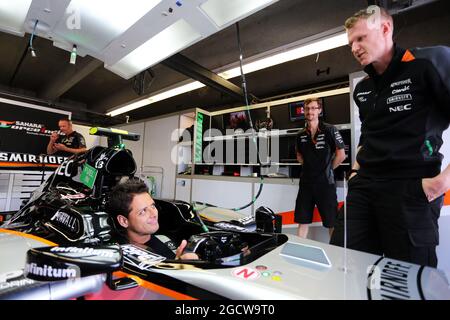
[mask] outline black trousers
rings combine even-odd
[[[422,187],[422,179],[392,180],[380,180],[363,177],[356,175],[349,182],[347,200],[347,248],[385,256],[391,258],[428,266],[437,267],[436,247],[439,243],[438,220],[443,203],[443,195],[431,202],[428,201]],[[343,210],[339,211],[335,229],[330,242],[335,245],[344,246],[344,217]]]

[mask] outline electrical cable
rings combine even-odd
[[[33,41],[35,34],[37,25],[39,21],[40,20],[36,20],[30,39],[29,44],[29,48],[31,52],[32,57],[36,57],[35,49],[34,49],[33,45]]]
[[[246,78],[243,69],[243,56],[240,35],[239,23],[236,23],[237,37],[239,52],[239,64],[242,82],[242,87],[244,95],[247,115],[249,120],[249,125],[251,130],[253,143],[257,152],[257,162],[260,168],[262,165],[257,144],[256,136],[250,111],[249,104]],[[264,178],[260,173],[260,183],[258,191],[256,195],[252,199],[252,201],[243,206],[235,208],[229,210],[235,211],[239,211],[244,209],[254,204],[261,194],[263,188],[264,182]],[[199,203],[194,201],[193,210],[197,217],[200,222],[203,229],[207,232],[208,229],[200,217],[199,211],[204,209],[207,207],[215,207],[207,204],[202,204],[205,206],[202,208],[198,208],[195,206]]]
[[[239,24],[237,21],[236,25],[237,37],[239,52],[239,64],[242,81],[242,87],[244,95],[246,107],[247,115],[248,115],[249,123],[252,135],[252,140],[256,151],[257,149],[257,162],[260,168],[262,165],[259,153],[256,137],[255,131],[250,111],[248,98],[247,83],[244,71],[243,70],[243,54],[242,50],[240,32]],[[264,182],[264,179],[260,172],[260,184],[259,189],[255,197],[253,197],[252,201],[245,205],[241,207],[230,209],[234,211],[239,211],[244,209],[254,204],[261,194]]]

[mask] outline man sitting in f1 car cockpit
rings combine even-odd
[[[149,190],[145,183],[137,179],[131,179],[114,187],[111,192],[106,206],[106,210],[114,220],[115,225],[119,227],[121,236],[129,243],[143,248],[170,259],[199,259],[198,255],[192,252],[183,253],[188,241],[183,240],[174,253],[167,245],[155,236],[151,236],[159,229],[158,218],[158,210],[153,199],[149,194]]]

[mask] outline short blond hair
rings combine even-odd
[[[368,7],[357,12],[347,19],[346,20],[344,24],[346,30],[348,30],[354,27],[354,26],[358,21],[362,19],[366,20],[374,15],[377,11],[378,10],[373,10],[377,8],[378,8],[382,19],[389,20],[392,25],[393,20],[391,15],[387,12],[387,10],[381,7],[372,5]]]

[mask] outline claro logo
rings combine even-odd
[[[404,104],[406,105],[402,105],[393,107],[389,107],[389,112],[397,112],[408,111],[412,110],[411,105],[412,104]]]

